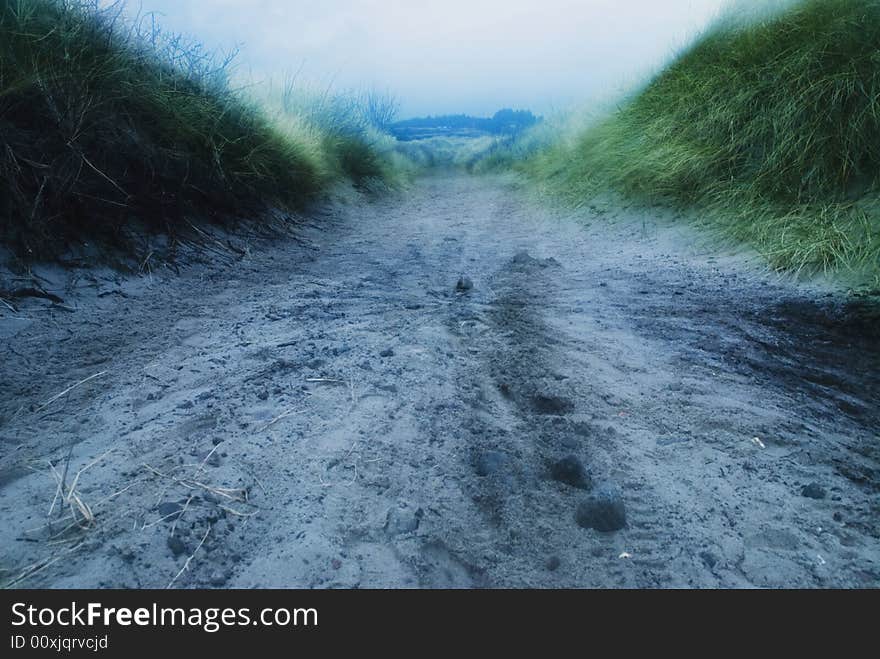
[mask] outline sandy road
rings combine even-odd
[[[56,287],[73,312],[30,299],[15,313],[0,308],[3,359],[0,368],[0,564],[6,584],[49,587],[472,587],[879,586],[880,580],[880,343],[875,325],[829,297],[776,280],[738,258],[712,256],[685,231],[660,226],[643,213],[609,227],[597,211],[580,222],[531,206],[507,179],[439,176],[425,179],[405,195],[326,208],[293,239],[260,244],[233,264],[194,265],[181,273],[131,279],[85,272]],[[583,527],[576,522],[577,507],[598,492],[614,492],[626,508],[626,527],[610,533]],[[69,454],[68,486],[84,466],[69,502],[52,500],[57,488],[49,464],[62,473]],[[558,460],[586,468],[579,488],[559,479]],[[473,284],[456,291],[461,276]]]

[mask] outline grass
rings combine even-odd
[[[373,90],[344,93],[332,93],[325,89],[320,91],[295,84],[295,78],[287,77],[277,89],[270,82],[255,95],[262,107],[268,108],[275,124],[282,127],[292,139],[311,144],[314,151],[323,155],[320,169],[322,176],[330,180],[345,178],[364,188],[398,184],[407,179],[406,170],[409,164],[397,156],[396,149],[397,141],[386,131],[398,109],[398,102],[392,95]]]
[[[465,169],[495,148],[500,138],[493,136],[467,137],[455,137],[439,136],[423,139],[398,142],[395,146],[395,151],[407,162],[415,166],[423,173],[435,170],[442,170]]]
[[[268,206],[299,208],[344,176],[359,184],[389,176],[393,167],[385,162],[365,124],[350,119],[340,100],[295,117],[291,106],[283,119],[228,86],[228,61],[208,56],[199,46],[166,34],[154,25],[125,23],[118,5],[102,10],[94,0],[0,0],[0,241],[24,260],[52,258],[79,244],[132,249],[144,234],[165,233],[178,238],[195,222],[229,224],[246,215],[259,223],[260,210]]]
[[[563,198],[580,201],[608,188],[635,200],[692,209],[702,222],[726,237],[753,245],[777,268],[800,272],[831,272],[864,286],[880,286],[880,3],[876,0],[803,0],[772,14],[723,18],[646,85],[625,101],[617,110],[569,139],[560,138],[517,161],[517,165]]]

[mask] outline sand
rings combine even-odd
[[[360,587],[880,587],[880,344],[875,323],[866,322],[837,292],[784,280],[747,255],[719,252],[691,231],[644,210],[597,206],[574,215],[539,207],[519,193],[515,179],[438,174],[385,199],[326,204],[290,238],[252,241],[246,253],[132,277],[103,270],[38,269],[41,285],[64,299],[19,298],[16,312],[0,306],[0,515],[0,579],[16,587]],[[625,512],[625,526],[603,531],[579,522],[598,500]]]

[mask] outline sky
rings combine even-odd
[[[458,113],[490,115],[501,107],[526,108],[542,114],[621,94],[660,67],[718,14],[726,0],[504,0],[446,0],[442,2],[373,0],[127,0],[129,13],[155,13],[164,28],[196,38],[215,51],[239,48],[237,74],[261,79],[299,71],[300,79],[341,90],[371,88],[390,91],[401,101],[401,117]]]

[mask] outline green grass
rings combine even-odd
[[[257,95],[263,107],[268,108],[275,124],[282,127],[295,140],[311,144],[317,152],[324,154],[322,174],[331,179],[345,178],[364,188],[382,187],[401,183],[407,179],[407,163],[396,154],[397,141],[385,130],[397,111],[397,101],[393,96],[373,91],[330,94],[327,90],[319,91],[305,87],[296,87],[292,79],[286,79],[277,91],[270,85]]]
[[[552,190],[570,200],[581,200],[609,188],[634,200],[693,209],[703,222],[727,237],[753,245],[780,269],[808,272],[826,271],[871,287],[880,284],[880,3],[876,0],[804,0],[776,13],[741,20],[732,15],[718,22],[652,80],[608,116],[569,139],[559,139],[522,160],[518,165]]]
[[[76,245],[93,244],[131,249],[140,236],[153,232],[181,236],[195,222],[229,223],[246,216],[260,222],[260,210],[268,206],[299,208],[344,176],[360,184],[392,173],[363,122],[352,122],[338,100],[335,115],[321,108],[303,116],[281,119],[228,86],[226,64],[207,56],[197,44],[187,44],[152,27],[147,34],[122,21],[118,11],[98,9],[96,3],[83,0],[0,0],[0,241],[24,259],[51,258]]]
[[[416,140],[398,142],[395,146],[395,151],[403,158],[424,173],[436,170],[443,170],[466,169],[474,162],[479,160],[494,149],[499,139],[493,136],[467,137],[451,137],[443,136]]]

